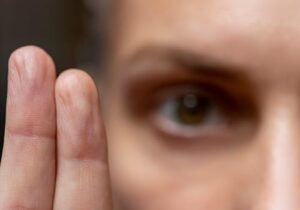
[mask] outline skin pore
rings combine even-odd
[[[13,52],[9,62],[7,110],[3,155],[0,168],[0,210],[27,209],[50,210],[205,210],[300,210],[300,143],[299,139],[300,113],[300,26],[299,1],[293,0],[172,0],[115,0],[108,63],[103,79],[97,79],[96,83],[85,73],[77,69],[68,70],[56,78],[53,60],[42,50],[35,47],[25,47]],[[100,108],[96,85],[100,88],[102,110]]]

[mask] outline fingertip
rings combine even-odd
[[[32,56],[41,58],[42,59],[50,59],[52,62],[52,60],[48,54],[45,50],[37,46],[30,45],[32,46],[24,46],[17,49],[12,52],[10,58],[10,62],[13,61],[14,61],[14,59],[18,60],[18,58],[25,57],[32,57]]]
[[[77,69],[69,69],[60,75],[57,80],[55,89],[56,95],[59,100],[63,101],[65,105],[67,104],[71,106],[76,106],[80,109],[85,109],[88,107],[79,107],[83,105],[88,106],[89,104],[93,104],[98,97],[97,89],[93,80],[87,73],[81,70]]]
[[[27,79],[31,81],[36,81],[36,79],[42,79],[40,78],[46,79],[50,78],[55,79],[56,74],[55,69],[55,65],[53,60],[46,51],[36,46],[27,46],[16,49],[12,54],[9,59],[9,69],[10,73],[17,71],[18,75],[22,75],[22,78]]]
[[[94,92],[95,86],[93,79],[91,78],[89,74],[82,70],[78,69],[69,69],[60,74],[60,75],[57,80],[56,85],[57,90],[66,91],[73,91],[76,89],[85,91],[90,92]]]

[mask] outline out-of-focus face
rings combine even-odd
[[[121,0],[116,3],[117,7],[114,28],[114,45],[111,66],[104,92],[104,107],[108,135],[110,164],[116,208],[123,210],[296,210],[300,208],[300,1],[291,0],[144,0]]]

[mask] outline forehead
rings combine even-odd
[[[238,37],[250,39],[251,36],[262,41],[271,41],[275,34],[277,38],[287,38],[286,36],[293,35],[298,36],[299,31],[300,11],[300,1],[292,0],[187,0],[122,0],[117,2],[118,6],[119,21],[118,30],[121,30],[122,34],[119,38],[127,39],[128,45],[133,42],[146,41],[147,38],[156,41],[180,41],[179,39],[186,44],[191,43],[198,43],[198,40],[218,38],[232,38],[234,41]]]
[[[284,68],[287,64],[295,69],[299,68],[298,56],[300,52],[300,1],[292,0],[181,0],[118,0],[116,21],[117,21],[115,32],[116,35],[115,42],[117,49],[117,57],[121,59],[126,59],[141,49],[150,46],[155,46],[174,47],[191,51],[197,54],[205,54],[234,64],[251,66],[253,68],[263,68],[267,69],[271,59],[276,68]]]

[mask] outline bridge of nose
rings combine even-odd
[[[262,152],[261,152],[264,167],[262,173],[262,182],[256,209],[262,210],[295,210],[300,209],[300,134],[300,97],[295,94],[280,92],[277,94],[270,95],[266,100],[265,110],[260,123],[260,130],[258,133],[258,141]]]

